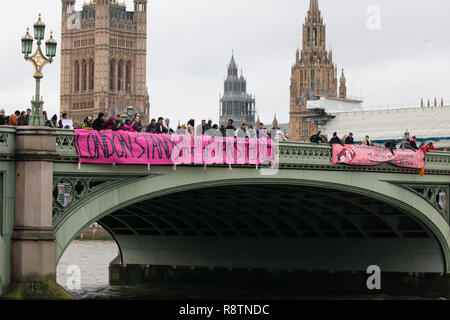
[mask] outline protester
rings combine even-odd
[[[119,131],[124,130],[123,124],[122,122],[121,115],[116,115],[116,116],[113,122],[113,126],[112,130],[115,131]]]
[[[258,129],[257,127],[256,132],[257,138],[264,137],[268,136],[267,135],[267,134],[264,128],[264,124],[262,123],[260,123]]]
[[[136,132],[133,127],[133,124],[130,119],[129,120],[128,118],[123,126],[125,131],[132,132]]]
[[[189,135],[194,136],[195,136],[195,121],[196,120],[192,119],[188,122],[187,128]]]
[[[152,119],[150,123],[146,128],[146,132],[149,133],[155,133],[156,131],[156,119]]]
[[[320,130],[318,133],[310,137],[310,142],[313,143],[320,143],[322,140],[323,136]]]
[[[333,137],[330,141],[331,146],[332,145],[336,144],[340,144],[340,145],[344,146],[344,142],[337,136],[337,132],[335,132],[333,133]]]
[[[432,151],[436,151],[436,149],[432,142],[428,143],[426,146],[426,150],[427,152]]]
[[[103,125],[106,119],[105,114],[102,112],[101,111],[98,115],[98,117],[93,123],[93,129],[97,131],[101,131],[103,129]]]
[[[411,140],[409,142],[410,146],[413,150],[417,150],[419,149],[416,142],[416,136],[413,136]]]
[[[233,136],[234,134],[236,130],[236,129],[233,125],[234,122],[231,118],[230,120],[229,118],[227,127],[225,127],[224,134],[224,136],[227,136],[228,135],[228,131],[233,131]]]
[[[20,111],[15,111],[15,113],[10,115],[9,117],[8,124],[10,126],[18,126],[18,118],[20,115]]]
[[[165,128],[166,128],[168,133],[171,134],[175,133],[174,132],[174,131],[175,130],[171,129],[170,124],[170,119],[166,118],[164,122]]]
[[[248,130],[247,131],[247,135],[249,139],[253,139],[256,138],[257,134],[256,136],[256,132],[253,127],[254,126],[249,126]]]
[[[371,146],[375,146],[376,145],[372,143],[369,136],[366,136],[364,140],[361,143],[361,145]]]
[[[395,150],[398,148],[396,147],[398,142],[396,141],[398,140],[391,140],[387,142],[386,141],[385,146],[386,148],[390,149],[391,153],[393,154],[391,155],[395,155],[394,150]]]
[[[158,119],[158,123],[156,125],[155,132],[153,133],[160,134],[168,134],[168,130],[167,129],[164,125],[164,119],[165,118],[161,117]]]
[[[106,120],[103,124],[103,130],[106,131],[112,131],[114,127],[115,118],[114,116],[110,116],[107,121]]]
[[[46,122],[46,126],[48,127],[57,129],[58,127],[57,115],[55,114],[51,119]]]
[[[1,126],[9,124],[8,123],[8,117],[7,117],[4,109],[1,109],[0,112],[0,124]]]
[[[69,118],[68,114],[64,112],[62,115],[62,119],[60,119],[58,123],[58,127],[62,129],[63,127],[63,120],[69,120]]]
[[[26,112],[24,111],[22,111],[19,116],[17,122],[18,122],[18,126],[28,126],[28,120],[26,114]]]
[[[235,131],[235,137],[240,138],[246,138],[247,136],[247,124],[244,122],[239,129]]]
[[[133,123],[133,129],[137,132],[142,132],[143,127],[141,121],[141,117],[140,115],[136,115],[135,119]]]
[[[81,129],[88,130],[93,130],[93,118],[91,117],[86,117],[81,126]]]
[[[183,123],[183,124],[179,126],[180,127],[176,130],[176,134],[179,135],[187,135],[189,134],[187,130],[187,125]]]
[[[346,145],[354,145],[354,142],[353,133],[349,133],[348,137],[344,140]]]

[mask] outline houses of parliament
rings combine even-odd
[[[62,29],[61,96],[61,113],[66,112],[74,120],[80,122],[87,116],[103,112],[110,115],[123,114],[128,106],[132,106],[136,112],[142,115],[144,121],[148,121],[149,113],[149,96],[146,85],[147,25],[147,0],[134,0],[134,11],[127,11],[125,4],[121,4],[114,0],[94,0],[83,5],[82,11],[75,11],[75,0],[62,0]]]

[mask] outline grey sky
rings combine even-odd
[[[239,66],[248,82],[248,90],[256,95],[257,108],[262,121],[270,124],[276,111],[280,121],[287,122],[289,118],[289,90],[291,66],[294,62],[296,49],[301,42],[301,29],[310,0],[149,0],[148,79],[152,117],[169,116],[175,125],[178,120],[185,122],[191,118],[218,120],[219,106],[219,93],[223,91],[223,81],[233,48]],[[327,28],[327,48],[332,47],[335,61],[340,69],[344,66],[350,95],[363,97],[367,105],[400,105],[418,103],[421,97],[433,99],[443,97],[446,103],[450,104],[450,42],[448,23],[450,2],[446,0],[417,1],[412,0],[318,0]],[[31,64],[25,62],[20,52],[20,39],[37,19],[37,14],[41,12],[48,31],[54,29],[56,39],[60,42],[60,20],[61,4],[59,0],[0,1],[0,7],[3,17],[0,21],[3,42],[0,54],[3,69],[0,81],[0,106],[10,113],[17,109],[26,109],[34,91],[33,70]],[[60,52],[54,63],[45,68],[42,89],[46,109],[52,114],[59,112],[59,94]],[[367,7],[377,5],[381,10],[381,30],[367,29]],[[132,0],[127,0],[128,9],[132,9]],[[81,7],[83,1],[77,0],[77,7]]]

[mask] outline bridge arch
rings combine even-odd
[[[85,203],[73,211],[56,226],[57,247],[57,254],[58,260],[72,240],[85,228],[94,222],[99,221],[117,212],[146,201],[157,201],[165,196],[208,189],[247,186],[262,186],[271,187],[284,186],[320,190],[326,192],[332,190],[343,192],[349,195],[356,195],[381,202],[395,209],[400,210],[421,223],[429,233],[433,235],[438,244],[442,261],[439,272],[450,272],[450,258],[449,254],[450,240],[450,233],[448,224],[439,212],[428,202],[418,195],[400,186],[402,176],[386,173],[378,173],[369,179],[364,174],[357,172],[341,172],[297,170],[280,170],[275,176],[262,176],[259,171],[247,169],[236,169],[229,171],[223,168],[210,168],[205,171],[199,168],[180,167],[175,171],[167,167],[160,167],[153,170],[151,175],[107,191]],[[357,225],[353,225],[352,229],[363,234],[368,231]],[[315,202],[318,207],[327,207],[326,203],[319,203]],[[286,223],[281,216],[277,223]],[[332,207],[328,206],[327,210],[333,211]],[[348,220],[348,224],[352,224],[353,220]],[[120,248],[120,240],[116,238]],[[307,226],[309,221],[303,221]],[[253,230],[258,236],[258,230]],[[394,233],[399,231],[392,228]],[[190,221],[183,221],[189,225]],[[160,227],[155,226],[155,231]],[[194,232],[196,227],[191,227]],[[145,221],[151,224],[153,221]]]

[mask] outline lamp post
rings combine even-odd
[[[30,119],[30,126],[45,126],[45,121],[43,113],[43,101],[40,95],[40,81],[43,77],[43,69],[46,64],[51,64],[56,54],[57,42],[54,40],[52,31],[50,34],[50,38],[45,42],[46,50],[46,56],[42,53],[41,46],[41,42],[44,38],[45,32],[45,24],[41,21],[41,16],[39,13],[39,19],[34,25],[34,38],[37,42],[37,48],[34,54],[31,56],[33,45],[33,37],[30,35],[28,27],[26,35],[22,39],[22,52],[25,56],[25,60],[31,62],[35,69],[34,77],[36,81],[36,93],[31,102],[32,104],[32,113]]]

